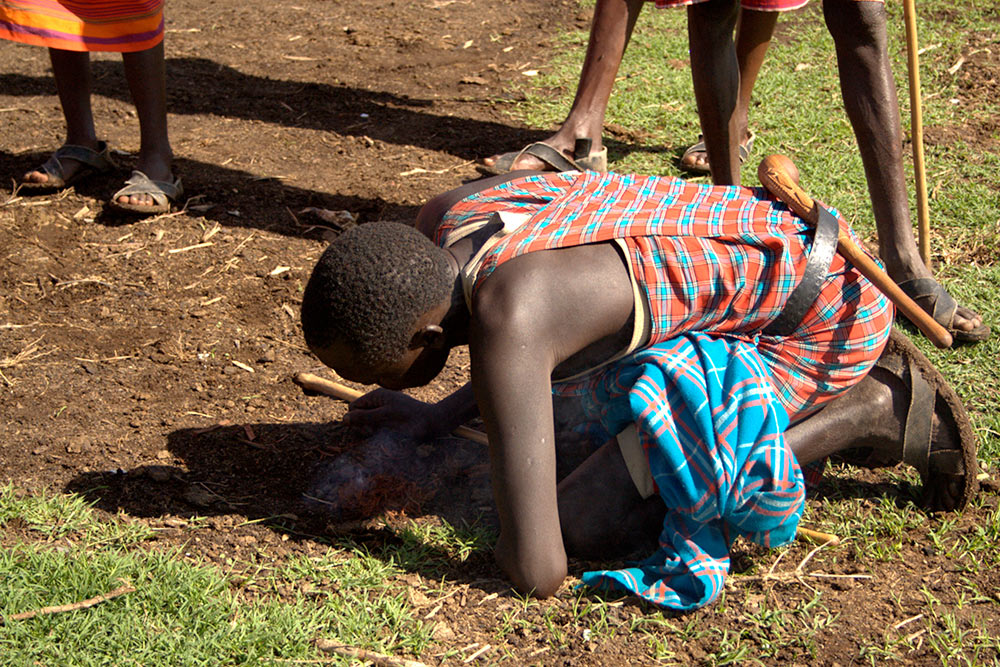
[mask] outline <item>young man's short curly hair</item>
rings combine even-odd
[[[404,354],[408,347],[412,328],[421,315],[451,296],[454,280],[448,261],[441,250],[414,228],[396,222],[372,222],[352,228],[340,235],[324,252],[314,269],[304,292],[301,313],[304,336],[310,348],[326,349],[336,340],[346,343],[362,363],[373,365],[393,362]]]

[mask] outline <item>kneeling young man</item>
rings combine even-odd
[[[959,400],[915,348],[899,335],[890,340],[892,307],[870,282],[829,248],[813,247],[814,229],[758,189],[696,185],[672,179],[586,172],[531,174],[519,173],[466,185],[429,201],[418,216],[416,229],[393,223],[369,223],[343,233],[320,258],[303,296],[302,319],[306,342],[320,359],[346,379],[396,390],[426,384],[441,371],[453,346],[469,345],[472,383],[434,406],[382,389],[356,401],[346,419],[349,423],[401,426],[418,438],[443,434],[480,412],[489,436],[492,485],[502,525],[495,558],[518,589],[544,597],[555,593],[567,573],[567,554],[600,556],[655,522],[661,529],[657,552],[634,569],[586,573],[588,584],[625,589],[661,605],[689,610],[717,597],[728,568],[728,544],[738,533],[770,546],[791,540],[804,504],[800,466],[846,448],[868,446],[880,461],[907,461],[920,469],[927,501],[933,508],[954,508],[968,501],[974,482],[974,439]],[[552,392],[578,397],[610,437],[605,444],[557,486]]]

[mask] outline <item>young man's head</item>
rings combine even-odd
[[[450,307],[455,281],[455,272],[445,253],[415,229],[399,223],[373,222],[350,229],[337,238],[324,252],[313,271],[304,293],[301,313],[304,336],[311,350],[327,365],[349,380],[397,389],[425,384],[434,378],[447,360],[448,350],[439,324]]]

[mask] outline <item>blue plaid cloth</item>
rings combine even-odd
[[[769,382],[767,370],[754,347],[740,340],[690,333],[639,351],[586,381],[573,385],[574,393],[582,397],[590,417],[596,418],[610,435],[618,433],[635,423],[656,485],[668,511],[659,540],[660,548],[646,560],[624,569],[588,572],[583,575],[584,585],[628,591],[658,605],[678,610],[691,610],[708,604],[720,594],[729,566],[729,543],[738,534],[764,546],[777,546],[793,540],[804,504],[805,490],[801,472],[782,435],[789,421]]]

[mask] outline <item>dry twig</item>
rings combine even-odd
[[[341,656],[369,662],[388,667],[427,667],[424,663],[394,656],[387,655],[334,642],[323,638],[315,639],[315,646],[321,651]]]
[[[10,615],[5,617],[0,614],[0,626],[10,621],[25,620],[37,616],[54,614],[88,608],[136,590],[132,585],[123,582],[123,585],[107,593],[74,603],[56,606],[46,607],[39,609]]]
[[[805,565],[820,551],[833,543],[825,542],[810,551],[796,567],[794,571],[775,573],[776,567],[787,551],[781,552],[767,573],[763,575],[749,575],[734,577],[728,580],[727,583],[746,582],[756,581],[782,583],[798,583],[807,587],[812,588],[806,581],[805,577],[820,578],[863,579],[873,579],[872,575],[862,574],[831,574],[818,571],[804,572]]]
[[[45,336],[41,336],[30,343],[16,355],[12,357],[0,358],[0,369],[12,368],[24,363],[34,360],[52,353],[52,351],[41,351],[38,344]],[[13,386],[13,382],[3,375],[0,370],[0,380],[2,380],[9,386]]]

